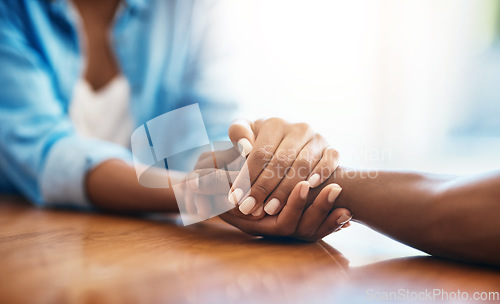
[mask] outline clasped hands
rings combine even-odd
[[[309,125],[302,123],[292,124],[278,118],[252,121],[236,120],[229,129],[229,136],[237,149],[205,153],[200,156],[195,169],[185,181],[192,191],[187,191],[186,208],[190,213],[205,213],[210,205],[209,200],[216,200],[212,204],[229,204],[233,209],[220,215],[224,221],[251,235],[289,237],[310,241],[316,241],[331,233],[348,226],[352,216],[348,209],[335,207],[335,201],[342,191],[341,187],[331,181],[338,164],[338,152],[329,146],[326,140],[320,135],[314,132]],[[227,176],[232,183],[228,194]],[[221,181],[226,183],[224,188]],[[243,161],[236,161],[238,157]]]

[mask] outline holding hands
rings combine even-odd
[[[252,235],[290,237],[310,241],[316,241],[331,233],[349,225],[351,215],[348,209],[335,208],[335,201],[342,189],[336,184],[324,185],[338,166],[338,152],[329,146],[325,139],[306,124],[291,124],[281,119],[273,118],[266,120],[260,120],[253,122],[239,120],[230,125],[229,134],[232,142],[236,143],[237,149],[243,157],[244,164],[235,164],[238,156],[233,149],[202,155],[196,167],[197,172],[211,168],[211,173],[199,178],[188,180],[187,183],[195,193],[197,204],[191,204],[192,209],[203,210],[208,205],[203,194],[211,195],[212,204],[220,204],[238,206],[220,216],[225,221]],[[322,188],[316,196],[310,195],[309,190],[317,187]],[[228,194],[227,176],[233,182]],[[218,169],[213,169],[214,161]],[[222,164],[221,159],[227,160]],[[222,186],[224,180],[226,185]]]
[[[220,216],[223,220],[232,225],[249,234],[259,236],[270,236],[289,237],[309,241],[317,241],[321,239],[325,236],[346,226],[351,218],[351,214],[347,209],[341,208],[335,208],[335,200],[341,192],[341,188],[334,183],[323,188],[319,194],[314,200],[310,206],[307,206],[308,198],[308,194],[310,186],[308,182],[303,181],[297,184],[292,191],[285,205],[279,214],[271,216],[266,216],[258,220],[253,220],[246,218],[242,218],[234,213],[238,211],[230,211]]]
[[[259,120],[253,123],[241,120],[236,121],[229,129],[229,134],[231,141],[241,147],[243,155],[248,156],[247,162],[232,185],[228,198],[234,204],[239,206],[239,210],[244,214],[252,214],[256,216],[261,216],[264,210],[268,215],[275,215],[281,211],[293,189],[299,182],[307,180],[312,188],[317,187],[332,175],[338,165],[338,152],[329,146],[325,139],[320,135],[314,132],[310,126],[304,123],[292,124],[277,118],[272,118],[267,120]],[[251,188],[247,189],[239,177],[245,177],[250,179]]]

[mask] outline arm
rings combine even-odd
[[[95,206],[106,210],[124,212],[122,211],[133,212],[178,212],[178,209],[172,188],[146,188],[139,184],[134,167],[125,162],[118,159],[112,159],[104,162],[96,167],[88,173],[85,184],[89,198]],[[158,173],[158,179],[165,178],[165,175]]]
[[[335,205],[351,210],[354,219],[376,230],[404,243],[434,255],[449,258],[500,265],[500,172],[466,177],[456,177],[406,172],[368,171],[351,170],[340,167],[328,182],[338,183],[343,189]]]

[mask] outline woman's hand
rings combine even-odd
[[[308,182],[299,182],[293,189],[283,209],[278,215],[270,216],[266,216],[258,220],[254,220],[243,218],[232,211],[219,215],[223,220],[232,225],[249,234],[259,236],[272,236],[289,237],[309,241],[317,241],[329,234],[349,225],[349,220],[353,217],[348,209],[340,208],[335,208],[335,201],[342,189],[336,184],[331,184],[323,188],[309,207],[306,207],[307,198],[310,186]]]
[[[228,202],[227,195],[231,185],[238,175],[246,159],[231,145],[230,149],[205,152],[200,155],[193,171],[183,178],[180,184],[175,187],[178,192],[179,203],[183,204],[183,208],[180,208],[181,211],[193,216],[197,215],[202,219],[206,219],[210,217],[215,216],[235,207],[235,205]]]
[[[320,135],[314,132],[310,126],[304,123],[292,124],[278,118],[273,118],[266,120],[259,120],[253,123],[241,120],[235,121],[229,129],[229,135],[232,142],[236,143],[242,154],[248,157],[246,164],[232,186],[229,195],[229,201],[239,205],[239,210],[244,214],[250,214],[261,217],[264,211],[270,215],[278,214],[284,206],[292,190],[299,182],[307,180],[312,188],[321,184],[328,179],[338,166],[338,152],[334,149],[329,147],[325,139]],[[250,189],[243,184],[251,185]]]

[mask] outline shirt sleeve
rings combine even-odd
[[[10,22],[8,12],[0,8],[0,89],[0,168],[3,174],[16,189],[37,205],[71,205],[85,207],[90,205],[84,187],[85,174],[106,159],[115,158],[131,161],[131,156],[129,150],[118,145],[79,136],[76,132],[65,109],[65,103],[60,99],[51,70],[41,54],[29,44],[24,34],[17,24]]]

